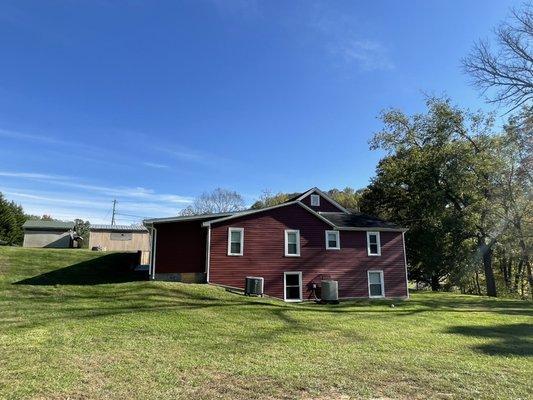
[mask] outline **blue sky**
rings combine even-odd
[[[348,186],[359,188],[367,185],[382,154],[368,150],[368,141],[380,127],[379,111],[393,106],[409,113],[423,111],[424,94],[450,95],[457,104],[475,109],[487,107],[460,70],[460,59],[467,54],[474,40],[486,37],[519,1],[242,1],[238,0],[150,1],[5,1],[0,2],[0,191],[33,214],[48,214],[61,219],[84,218],[96,222],[109,222],[112,199],[118,199],[119,223],[133,223],[142,217],[171,216],[202,192],[221,187],[237,190],[250,205],[264,189],[293,192],[316,186],[325,189]]]

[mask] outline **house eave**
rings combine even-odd
[[[406,232],[410,229],[406,228],[397,228],[375,227],[338,227],[338,226],[334,229],[341,231],[370,231],[391,232]]]

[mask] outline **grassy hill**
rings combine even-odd
[[[0,399],[119,399],[347,399],[352,398],[527,399],[533,392],[533,303],[447,294],[419,293],[392,308],[389,301],[376,302],[360,301],[327,306],[312,303],[286,304],[277,300],[244,297],[213,286],[141,281],[127,272],[128,256],[77,250],[0,248]]]

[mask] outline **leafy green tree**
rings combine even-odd
[[[465,261],[473,258],[482,264],[487,294],[493,296],[497,294],[496,284],[492,262],[494,247],[502,233],[508,229],[509,221],[502,218],[497,200],[498,196],[494,176],[502,167],[502,160],[494,155],[493,149],[500,139],[493,134],[493,117],[479,113],[473,114],[452,106],[449,99],[432,98],[427,100],[427,113],[408,116],[398,110],[390,110],[382,114],[384,129],[376,134],[371,142],[371,148],[385,150],[390,154],[378,164],[377,176],[363,195],[361,206],[364,211],[380,215],[410,228],[406,239],[412,278],[427,281],[434,289],[438,289],[443,278],[457,275],[471,263]]]
[[[90,228],[90,222],[88,221],[84,221],[81,219],[76,219],[74,220],[75,226],[75,230],[77,234],[83,238],[82,247],[86,248],[87,247],[89,242]]]
[[[26,219],[21,206],[17,205],[16,203],[7,201],[0,192],[0,239],[10,245],[21,245],[23,241],[23,231],[22,226]]]
[[[357,190],[353,188],[347,187],[342,190],[336,189],[332,189],[328,191],[328,194],[338,203],[347,209],[354,211],[357,211],[359,208],[359,203],[361,196],[364,190],[362,189]]]
[[[259,209],[274,206],[286,202],[290,199],[298,195],[300,193],[286,193],[278,192],[277,194],[273,194],[270,190],[266,189],[262,191],[262,193],[259,199],[253,204],[252,203],[251,209]]]

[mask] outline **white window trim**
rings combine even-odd
[[[298,271],[286,271],[288,272],[284,272],[284,301],[287,302],[299,302],[303,301],[303,287],[302,276],[302,272]],[[299,299],[287,299],[286,296],[286,277],[289,273],[289,275],[294,275],[298,274],[299,278]]]
[[[326,230],[325,233],[325,242],[326,250],[340,250],[340,232],[335,230]],[[332,233],[336,235],[336,240],[337,246],[335,247],[330,247],[329,244],[328,235]]]
[[[285,230],[285,256],[288,257],[300,257],[300,231],[298,230]],[[297,235],[296,234],[297,253],[295,254],[289,254],[288,249],[288,234],[291,233],[296,233]]]
[[[311,194],[310,197],[310,203],[312,207],[319,207],[320,205],[320,195],[316,194]],[[316,204],[314,204],[314,199],[316,200]]]
[[[228,234],[227,255],[229,256],[243,256],[244,244],[244,228],[241,228],[231,227],[229,228],[228,229]],[[238,253],[232,253],[231,250],[231,233],[235,231],[236,232],[240,232],[241,234],[241,241],[240,252]]]
[[[367,273],[367,278],[368,290],[369,298],[385,298],[385,291],[384,278],[384,274],[383,270],[368,270]],[[382,294],[383,295],[377,296],[372,296],[370,290],[370,273],[380,273],[381,282]]]
[[[381,256],[381,249],[380,232],[378,231],[367,231],[367,255],[370,256]],[[377,241],[378,252],[375,254],[370,252],[370,241],[369,239],[370,235],[376,235]]]

